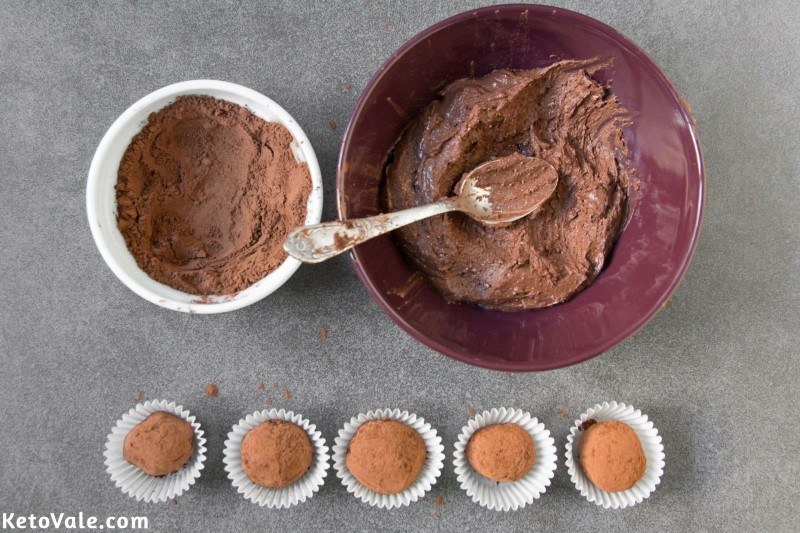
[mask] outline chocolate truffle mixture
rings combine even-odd
[[[121,162],[117,181],[118,226],[139,266],[154,279],[182,291],[199,295],[226,295],[243,290],[277,268],[287,257],[281,246],[288,232],[304,223],[311,186],[308,164],[298,162],[291,146],[294,137],[283,125],[262,120],[243,107],[207,96],[185,96],[150,116],[148,124],[134,137]]]
[[[590,283],[599,273],[623,226],[627,201],[628,173],[619,158],[626,157],[623,130],[627,125],[626,111],[604,85],[592,79],[592,74],[605,66],[594,61],[562,61],[545,68],[526,71],[496,70],[484,78],[459,80],[446,87],[441,98],[431,103],[401,136],[385,167],[384,208],[389,211],[410,208],[450,196],[462,175],[484,162],[516,153],[543,159],[557,169],[559,182],[550,200],[532,215],[504,226],[486,226],[459,213],[450,213],[425,220],[400,229],[397,234],[402,248],[429,281],[449,300],[509,311],[544,307],[563,302]]]

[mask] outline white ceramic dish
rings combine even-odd
[[[90,167],[87,186],[87,213],[92,234],[102,257],[117,277],[138,295],[159,306],[177,311],[208,314],[236,310],[256,302],[271,294],[290,278],[300,265],[299,260],[289,257],[275,270],[248,288],[234,295],[203,297],[182,292],[154,280],[138,267],[117,226],[117,208],[115,192],[119,163],[130,142],[146,123],[149,115],[174,101],[177,97],[191,94],[208,95],[244,106],[262,119],[283,124],[292,134],[296,143],[295,155],[309,165],[312,181],[312,190],[307,205],[306,225],[320,223],[322,208],[322,177],[315,153],[307,137],[296,121],[279,105],[264,95],[240,85],[216,80],[193,80],[170,85],[147,95],[128,108],[112,125],[102,139],[96,151]]]

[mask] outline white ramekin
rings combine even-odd
[[[149,277],[137,264],[117,226],[117,207],[115,189],[120,161],[132,139],[147,122],[149,115],[172,103],[177,97],[187,95],[207,95],[247,107],[253,113],[264,120],[283,124],[292,134],[296,143],[295,154],[307,163],[311,174],[312,190],[307,205],[306,225],[318,223],[321,219],[323,194],[321,173],[315,153],[306,135],[296,121],[279,105],[269,98],[255,91],[233,83],[213,80],[193,80],[170,85],[149,94],[132,105],[114,122],[102,139],[95,153],[89,171],[87,187],[87,213],[92,234],[102,257],[117,277],[138,295],[159,306],[178,311],[205,314],[220,313],[239,309],[263,299],[281,286],[299,268],[299,261],[289,256],[276,270],[236,295],[201,297],[176,290]]]

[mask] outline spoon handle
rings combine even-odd
[[[358,219],[342,221],[333,221],[297,228],[289,234],[284,244],[284,249],[293,257],[305,263],[317,263],[333,257],[368,240],[414,222],[439,214],[458,209],[452,200],[444,199],[434,203],[395,212]]]

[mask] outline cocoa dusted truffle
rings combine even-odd
[[[382,494],[395,494],[403,491],[416,481],[424,465],[427,455],[425,443],[417,431],[403,423],[387,419],[368,422],[359,427],[349,444],[345,462],[348,469],[359,482],[367,488]]]
[[[150,476],[163,476],[178,471],[187,461],[191,457],[194,447],[193,428],[189,423],[181,418],[170,413],[160,411],[151,415],[132,429],[125,438],[123,450],[123,456],[129,462],[138,467]]]
[[[243,469],[252,482],[261,486],[271,488],[279,488],[287,486],[299,479],[307,472],[313,462],[314,448],[305,430],[295,424],[281,420],[268,420],[247,433],[242,441],[241,453]]]
[[[585,475],[597,487],[610,493],[630,489],[643,477],[646,466],[646,460],[640,440],[634,430],[626,424],[616,421],[592,423],[584,432],[579,445],[579,463]]]
[[[467,459],[472,467],[483,476],[498,482],[511,482],[519,480],[527,474],[535,463],[535,447],[530,434],[517,424],[506,423],[486,426],[479,429],[469,439],[466,449]]]

